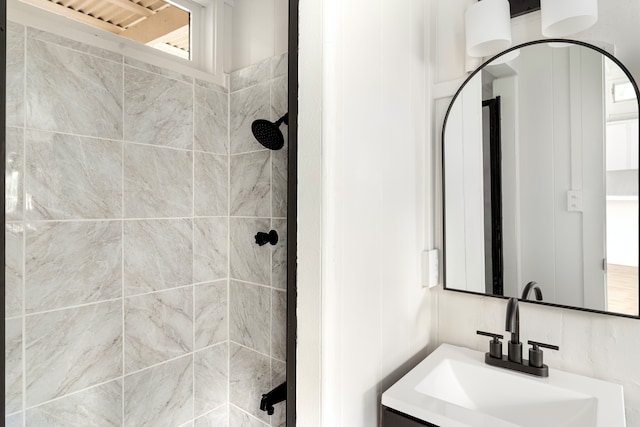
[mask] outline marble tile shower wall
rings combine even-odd
[[[232,243],[230,257],[230,312],[237,314],[230,317],[229,328],[230,348],[230,425],[244,426],[285,425],[285,404],[277,404],[275,414],[270,417],[256,407],[254,398],[285,381],[286,325],[286,246],[287,146],[277,151],[267,150],[257,142],[251,133],[251,122],[258,118],[274,121],[287,112],[287,54],[260,62],[231,74],[229,103],[230,117],[230,216],[229,232]],[[253,237],[258,230],[266,232],[274,228],[279,233],[279,243],[269,251],[255,245]],[[286,124],[280,127],[286,137]]]
[[[246,133],[253,118],[278,116],[286,107],[286,74],[278,72],[287,57],[273,58],[261,65],[262,74],[240,71],[230,81],[243,87],[230,94],[226,89],[11,22],[8,33],[7,95],[6,224],[6,426],[79,426],[92,425],[213,426],[284,425],[284,411],[269,418],[256,409],[261,395],[285,379],[286,153],[265,151]],[[253,234],[272,227],[282,235],[276,247],[254,245]]]

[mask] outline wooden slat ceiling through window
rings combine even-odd
[[[189,13],[161,0],[21,0],[41,8],[145,44],[156,47],[160,44],[168,46],[162,50],[180,49],[188,58],[189,46]]]

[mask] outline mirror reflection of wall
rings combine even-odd
[[[637,102],[632,85],[619,67],[607,58],[605,62],[606,133],[606,230],[608,309],[612,311],[633,314],[635,309],[634,301],[638,301],[638,261],[639,257],[638,240],[628,236],[638,235],[638,127],[639,129]]]
[[[638,236],[638,106],[636,98],[625,100],[627,77],[616,64],[594,49],[568,43],[556,44],[540,43],[526,46],[514,60],[491,63],[466,84],[451,106],[444,134],[446,244],[447,260],[459,263],[464,255],[466,270],[464,274],[446,269],[446,288],[498,295],[521,297],[524,286],[531,281],[537,282],[547,303],[638,316],[638,239],[628,236]],[[476,121],[471,117],[482,116],[482,102],[471,103],[479,96],[484,100],[499,98],[501,102],[499,152],[493,155],[499,159],[500,185],[495,185],[495,168],[486,168],[492,150],[475,149],[474,144],[488,133],[481,118]],[[497,281],[495,267],[501,260],[503,264],[503,292],[489,283]],[[486,199],[500,191],[499,211]],[[483,183],[477,184],[472,170],[481,170]],[[463,223],[466,234],[462,235],[453,230]],[[496,232],[502,249],[495,252]],[[478,258],[484,259],[484,265],[478,266]],[[496,222],[501,225],[497,228],[489,225]]]

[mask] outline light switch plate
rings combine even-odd
[[[576,212],[583,212],[583,200],[582,191],[578,190],[571,190],[567,192],[567,210],[571,212],[575,211]]]
[[[439,258],[437,248],[432,250],[422,252],[422,286],[432,288],[438,285],[439,279]]]

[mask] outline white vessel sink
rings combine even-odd
[[[625,427],[623,392],[621,385],[590,378],[549,368],[549,378],[541,378],[484,364],[485,353],[446,344],[442,345],[382,395],[382,405],[442,427],[473,426],[508,426]]]

